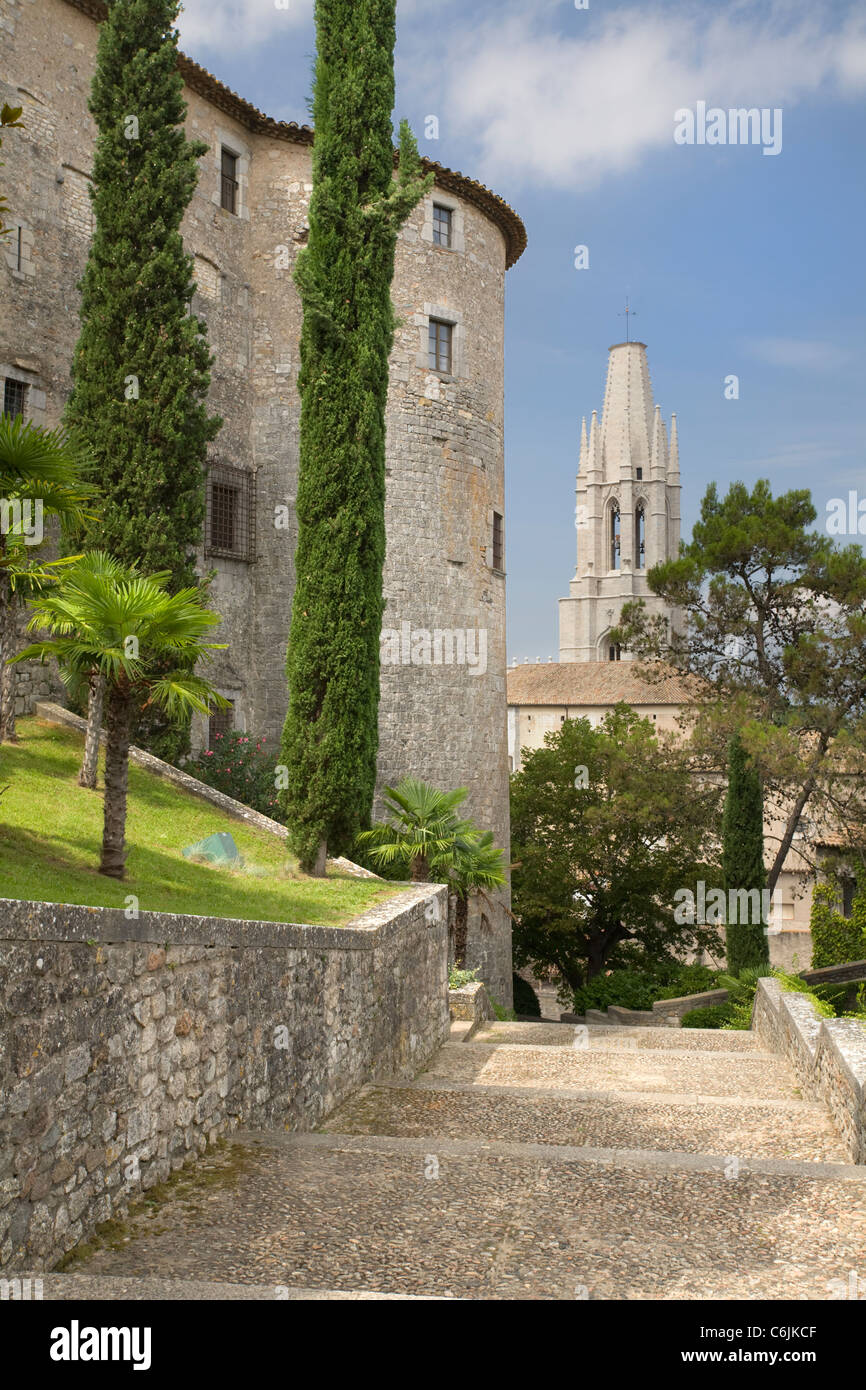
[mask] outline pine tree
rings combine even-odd
[[[400,158],[395,182],[391,116],[394,99],[395,0],[316,0],[317,52],[313,106],[315,133],[309,243],[299,257],[295,275],[304,308],[299,385],[301,400],[297,573],[287,660],[290,701],[281,747],[289,785],[283,796],[291,844],[305,869],[323,874],[327,850],[348,851],[358,829],[368,823],[374,793],[378,743],[379,641],[383,608],[382,576],[385,548],[385,417],[389,358],[395,323],[390,294],[398,229],[433,181],[421,177],[416,144],[405,121],[400,129]]]
[[[731,890],[764,891],[766,884],[766,874],[763,857],[763,796],[759,773],[749,762],[740,738],[735,736],[730,740],[728,752],[728,785],[722,825],[722,869],[730,916]],[[746,967],[759,967],[769,963],[768,940],[765,923],[760,920],[756,922],[728,922],[726,932],[728,972],[736,977]]]
[[[187,139],[182,125],[186,109],[177,62],[176,0],[111,0],[100,33],[89,107],[98,128],[91,194],[96,225],[81,286],[81,331],[72,362],[73,389],[65,417],[91,446],[101,501],[99,519],[68,539],[75,547],[107,550],[123,564],[137,563],[142,572],[170,571],[172,592],[195,584],[195,552],[203,536],[205,451],[222,423],[205,410],[211,361],[203,322],[188,312],[195,286],[192,257],[185,252],[179,227],[198,180],[197,160],[208,146]]]

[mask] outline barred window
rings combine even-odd
[[[246,470],[223,464],[210,465],[207,480],[207,507],[205,537],[205,554],[251,562],[255,557],[255,512],[253,474]]]
[[[504,570],[504,550],[503,515],[494,511],[493,516],[492,561],[492,568],[500,571]]]
[[[238,181],[237,176],[238,156],[223,147],[221,147],[221,207],[233,214],[237,214],[237,205]]]
[[[435,244],[450,248],[452,244],[452,210],[437,204],[433,204],[433,240]]]
[[[15,417],[24,415],[26,402],[27,390],[27,384],[7,377],[4,384],[4,397],[3,412],[5,416]]]
[[[452,348],[453,324],[430,318],[429,323],[429,331],[428,348],[430,369],[450,374],[452,370]]]
[[[222,708],[214,709],[208,719],[208,748],[214,752],[220,738],[234,729],[234,702],[229,702],[228,708]]]

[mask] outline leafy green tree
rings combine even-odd
[[[299,385],[301,399],[297,571],[287,658],[290,700],[280,756],[288,771],[288,787],[283,796],[290,842],[304,868],[323,874],[327,852],[348,851],[358,830],[368,823],[375,787],[378,740],[379,658],[385,542],[385,411],[395,318],[390,296],[397,232],[432,180],[421,178],[416,145],[405,121],[401,126],[399,164],[395,181],[391,116],[394,99],[395,0],[316,0],[317,56],[313,105],[315,129],[309,244],[299,255],[295,276],[304,310]]]
[[[115,576],[105,570],[81,568],[32,605],[31,630],[56,634],[26,647],[14,660],[55,657],[64,669],[85,679],[96,669],[105,677],[107,740],[105,762],[104,825],[100,872],[116,878],[124,877],[129,749],[132,716],[146,704],[155,704],[174,717],[191,709],[207,714],[212,706],[227,704],[204,678],[191,674],[194,663],[208,659],[218,644],[205,644],[201,638],[220,618],[203,607],[198,590],[189,587],[171,596],[166,589],[170,574]]]
[[[730,740],[726,797],[722,827],[722,855],[723,885],[730,905],[732,890],[763,893],[766,885],[766,874],[763,856],[763,799],[759,773],[749,761],[739,736]],[[745,967],[758,967],[770,964],[766,925],[760,917],[758,921],[734,922],[729,918],[726,927],[727,967],[730,974],[738,976]]]
[[[72,364],[73,389],[65,417],[90,444],[104,500],[98,517],[68,538],[73,549],[105,549],[125,565],[137,563],[143,573],[169,571],[172,592],[196,584],[195,553],[203,538],[204,468],[208,446],[222,423],[206,411],[211,361],[203,321],[188,311],[195,287],[192,256],[184,250],[180,227],[198,178],[197,159],[208,151],[206,143],[186,139],[176,31],[177,0],[113,0],[100,30],[89,108],[98,127],[91,188],[95,229],[81,286],[81,329]],[[158,723],[139,735],[152,746],[175,756],[186,748],[186,731],[173,737]]]
[[[657,736],[652,724],[621,703],[595,727],[586,719],[566,720],[559,731],[546,735],[544,748],[522,751],[523,766],[511,779],[512,889],[515,919],[514,942],[516,967],[530,966],[537,979],[549,979],[554,972],[575,991],[615,962],[620,944],[629,942],[651,960],[668,960],[685,952],[717,951],[721,942],[713,925],[678,920],[676,893],[686,889],[695,894],[698,882],[714,883],[720,874],[713,857],[719,826],[719,788],[693,773],[687,748]]]
[[[0,742],[17,742],[14,706],[15,676],[9,664],[18,649],[18,617],[24,600],[51,582],[63,561],[46,562],[33,554],[39,550],[37,531],[53,516],[67,522],[80,522],[87,516],[90,491],[83,478],[87,470],[87,456],[82,444],[63,428],[49,431],[17,417],[1,416],[0,425],[0,561]]]
[[[670,631],[665,619],[650,616],[640,599],[624,606],[620,626],[613,638],[647,660],[647,677],[664,672],[657,659],[699,678],[703,734],[715,746],[720,762],[729,736],[737,731],[760,776],[766,801],[781,815],[783,827],[766,883],[772,892],[807,806],[827,806],[841,774],[836,749],[859,728],[861,759],[866,721],[866,557],[858,545],[837,548],[831,539],[812,530],[817,515],[808,490],[796,489],[774,498],[767,480],[759,480],[751,491],[735,482],[721,499],[714,483],[708,489],[690,542],[682,546],[680,556],[648,571],[649,588],[683,614],[682,628]]]

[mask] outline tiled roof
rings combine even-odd
[[[293,122],[281,122],[267,116],[234,92],[204,68],[186,56],[180,53],[179,67],[186,85],[250,130],[279,139],[310,145],[314,142],[314,132],[310,127]],[[505,200],[477,181],[426,158],[421,158],[424,172],[434,174],[438,186],[461,197],[475,206],[500,228],[506,241],[506,264],[509,269],[519,258],[527,246],[527,236],[522,220]],[[106,17],[107,9],[102,0],[66,0],[71,5],[99,22]]]
[[[626,662],[595,661],[585,662],[524,664],[510,669],[507,673],[507,703],[516,706],[549,706],[612,705],[622,701],[632,704],[682,705],[689,701],[689,684],[685,678],[674,672],[650,680],[638,674],[638,663]]]

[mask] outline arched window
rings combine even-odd
[[[634,567],[636,571],[646,569],[646,523],[644,506],[641,502],[636,509],[634,527]]]
[[[620,512],[618,503],[614,501],[610,506],[609,515],[610,519],[609,526],[609,570],[620,570]]]

